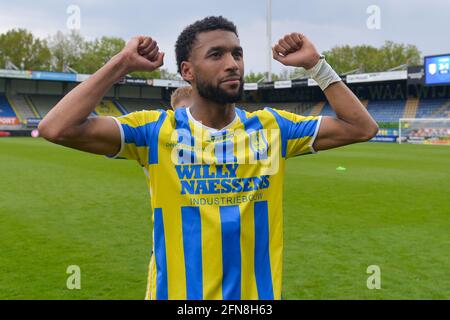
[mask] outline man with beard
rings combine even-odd
[[[292,33],[279,40],[273,48],[273,58],[287,66],[303,67],[306,74],[315,80],[323,91],[338,117],[302,116],[284,111],[268,108],[250,113],[235,106],[242,94],[244,67],[243,54],[235,24],[222,17],[208,17],[186,27],[179,36],[175,46],[178,70],[182,76],[192,87],[192,106],[175,110],[141,111],[117,118],[107,117],[87,118],[98,102],[113,84],[124,75],[135,70],[153,71],[162,65],[164,56],[153,39],[141,36],[132,39],[123,50],[92,76],[69,93],[52,109],[38,127],[42,136],[55,143],[93,153],[136,160],[142,166],[148,170],[153,220],[153,248],[149,271],[147,299],[280,299],[282,290],[282,263],[283,241],[282,200],[285,162],[288,158],[368,140],[376,134],[378,127],[360,102],[319,54],[313,44],[301,33]]]

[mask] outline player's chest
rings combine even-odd
[[[238,128],[214,132],[194,128],[193,130],[177,129],[161,134],[159,141],[159,147],[166,153],[170,153],[170,159],[174,164],[187,163],[197,163],[220,164],[225,163],[254,164],[260,161],[268,161],[279,154],[279,147],[280,143],[279,130],[269,130],[265,129],[253,130],[248,130],[238,127]]]

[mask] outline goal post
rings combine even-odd
[[[440,145],[450,145],[450,118],[399,118],[399,135],[398,142],[401,143]]]

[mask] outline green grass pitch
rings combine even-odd
[[[450,147],[442,146],[407,145],[364,143],[289,160],[286,174],[284,208],[285,237],[283,294],[286,299],[450,299]],[[144,299],[147,267],[151,245],[151,223],[148,194],[142,170],[134,162],[111,160],[53,145],[41,139],[23,138],[0,138],[0,299]],[[66,270],[69,265],[78,265],[81,269],[81,290],[66,289]],[[381,270],[381,290],[369,290],[365,284],[369,275],[366,271],[369,265],[378,265]],[[336,171],[337,166],[346,167],[347,171]]]

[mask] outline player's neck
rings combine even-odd
[[[230,103],[222,104],[206,99],[196,94],[193,98],[194,101],[192,105],[189,110],[193,118],[201,123],[206,126],[212,128],[219,130],[225,127],[233,121],[235,117],[235,107],[234,103]]]

